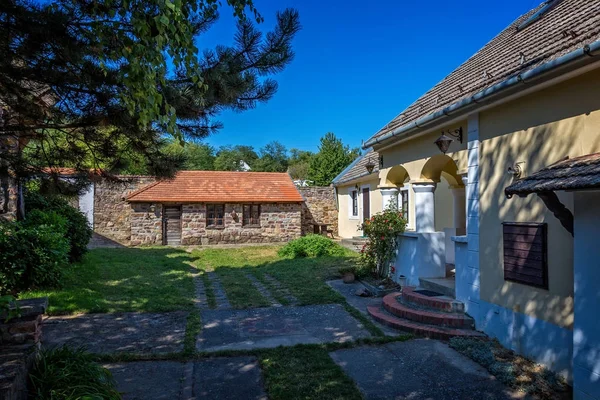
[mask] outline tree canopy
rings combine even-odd
[[[360,155],[360,150],[357,148],[350,149],[350,147],[343,144],[342,140],[336,137],[334,133],[329,132],[320,139],[319,151],[311,158],[308,170],[308,179],[318,186],[323,186],[330,185],[335,177],[355,159]]]
[[[298,12],[291,9],[278,12],[275,28],[264,36],[254,25],[263,20],[251,0],[226,0],[238,22],[233,46],[221,46],[200,52],[197,46],[199,36],[213,25],[219,17],[219,2],[215,0],[56,0],[49,2],[29,0],[5,0],[0,5],[0,139],[15,138],[26,151],[0,153],[0,163],[7,165],[21,177],[51,166],[68,166],[83,170],[98,168],[107,171],[117,170],[126,162],[137,160],[154,175],[168,175],[183,167],[181,153],[162,151],[168,136],[179,142],[202,139],[222,126],[214,118],[225,109],[243,111],[269,100],[277,90],[277,83],[269,76],[284,69],[293,58],[292,40],[300,28]]]

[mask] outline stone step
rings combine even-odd
[[[452,278],[419,278],[420,285],[422,288],[437,292],[449,297],[454,298],[456,297],[455,290],[455,286]]]
[[[401,318],[425,324],[442,326],[465,329],[474,329],[474,320],[463,313],[450,313],[438,311],[434,311],[404,304],[398,301],[401,297],[401,293],[393,293],[383,297],[383,307],[391,314]]]
[[[438,311],[450,313],[460,313],[464,312],[464,304],[457,300],[448,296],[436,296],[434,297],[428,296],[414,291],[419,289],[412,287],[404,287],[402,290],[402,299],[408,303],[426,307]]]
[[[467,337],[486,337],[483,333],[474,330],[453,328],[424,324],[398,317],[390,314],[382,307],[373,305],[367,307],[368,313],[376,320],[390,327],[420,336],[441,340],[448,340],[456,336]]]

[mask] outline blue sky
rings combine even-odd
[[[294,41],[295,59],[285,71],[273,77],[279,82],[279,91],[271,101],[243,113],[225,112],[220,118],[225,128],[205,141],[212,145],[239,144],[253,145],[258,148],[273,140],[278,140],[287,147],[315,151],[323,134],[330,130],[352,146],[356,147],[469,57],[520,15],[540,4],[543,0],[505,0],[501,2],[476,0],[423,0],[419,1],[387,0],[254,0],[265,20],[260,29],[267,30],[274,25],[276,11],[288,7],[298,8],[303,28]],[[200,38],[199,47],[212,47],[216,44],[231,44],[235,28],[230,12],[224,7],[219,23]]]

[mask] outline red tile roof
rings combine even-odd
[[[592,0],[555,0],[555,6],[539,19],[523,29],[516,29],[545,6],[546,2],[518,18],[514,22],[440,82],[409,106],[390,122],[373,135],[370,140],[380,137],[400,127],[413,122],[420,118],[441,110],[448,106],[496,84],[510,77],[547,63],[600,38],[600,3]]]
[[[179,171],[173,179],[160,180],[130,194],[126,199],[131,202],[170,202],[183,203],[206,202],[221,202],[232,203],[245,202],[292,203],[303,202],[303,198],[287,173],[247,172],[207,171]]]

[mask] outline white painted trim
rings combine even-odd
[[[359,220],[360,210],[360,199],[359,201],[360,190],[357,190],[353,187],[349,190],[348,195],[348,218],[351,220]],[[353,215],[353,202],[352,195],[353,191],[357,193],[357,216]]]
[[[407,205],[409,218],[407,220],[407,224],[405,228],[406,229],[408,229],[413,230],[414,228],[413,224],[411,224],[411,219],[413,216],[411,210],[411,204],[412,206],[410,192],[411,186],[409,183],[408,186],[403,185],[403,186],[399,188],[398,205],[399,210],[402,210],[402,192],[406,192],[407,196]]]

